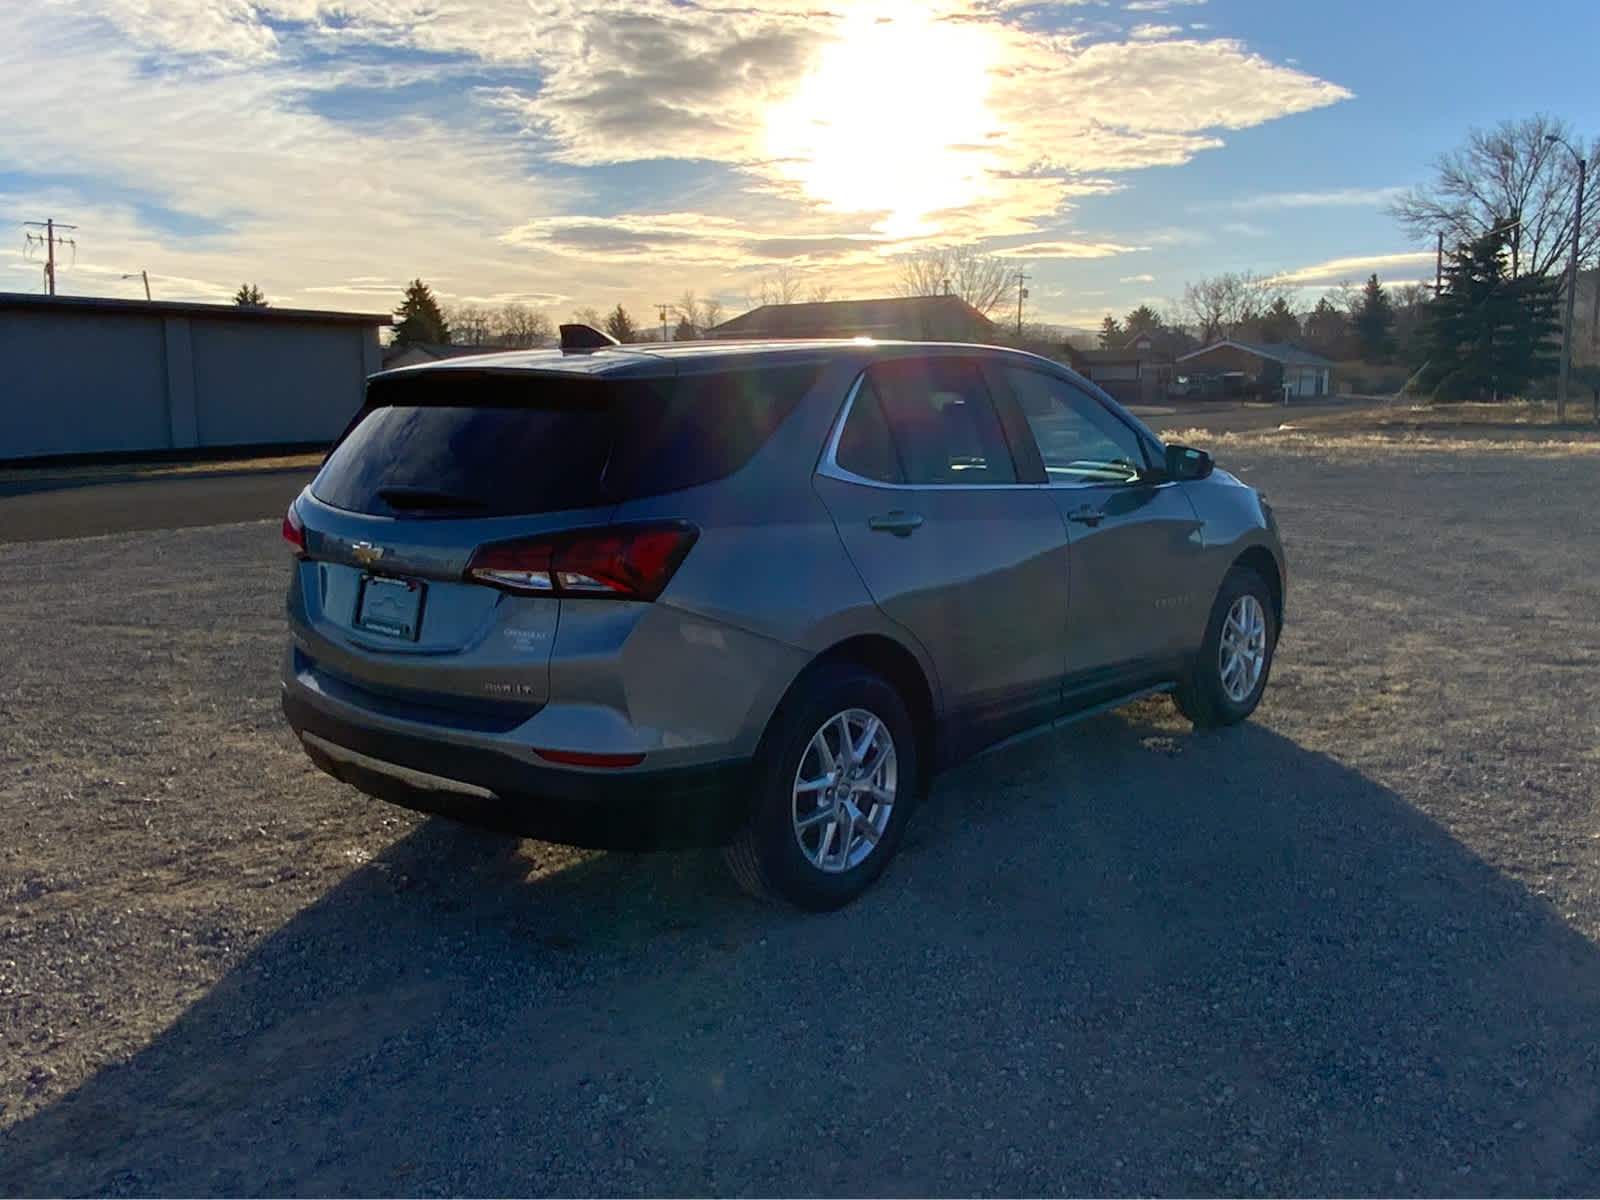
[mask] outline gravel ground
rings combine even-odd
[[[283,562],[274,522],[0,546],[0,1043],[0,1192],[8,1194],[1595,1194],[1600,1191],[1600,703],[1600,558],[1594,442],[1562,431],[1410,429],[1400,414],[1380,437],[1327,429],[1218,435],[1223,460],[1271,495],[1291,550],[1290,620],[1264,708],[1244,728],[1199,736],[1158,698],[973,761],[942,779],[880,887],[844,913],[806,918],[746,902],[724,878],[716,854],[597,855],[481,834],[370,802],[309,768],[275,709]]]

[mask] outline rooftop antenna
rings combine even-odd
[[[559,325],[560,349],[565,352],[590,351],[620,345],[619,341],[608,334],[585,324],[576,323]]]

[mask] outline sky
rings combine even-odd
[[[1376,272],[1386,284],[1432,278],[1433,251],[1409,242],[1383,208],[1400,190],[1426,181],[1430,161],[1477,127],[1548,112],[1586,139],[1600,134],[1600,6],[1589,0],[1123,0],[1100,2],[841,0],[639,0],[38,0],[0,5],[0,216],[0,291],[43,292],[42,255],[25,243],[23,222],[51,218],[77,226],[57,276],[62,294],[141,297],[146,271],[154,299],[225,302],[247,280],[277,306],[392,312],[408,280],[422,277],[445,305],[525,303],[563,321],[577,308],[625,305],[641,325],[688,292],[720,300],[727,315],[748,309],[779,271],[836,299],[894,294],[897,256],[940,244],[975,244],[1028,274],[1027,320],[1084,328],[1143,303],[1172,312],[1188,281],[1230,270],[1282,276],[1309,306],[1322,290]]]

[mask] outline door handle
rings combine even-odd
[[[1077,509],[1073,510],[1067,514],[1067,519],[1071,521],[1084,524],[1092,527],[1096,526],[1104,519],[1106,514],[1103,510],[1084,505]]]
[[[869,517],[868,524],[871,530],[889,532],[901,537],[907,537],[924,523],[922,514],[894,510],[887,514]]]

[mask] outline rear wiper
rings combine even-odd
[[[488,507],[487,503],[475,498],[419,488],[395,487],[380,489],[377,494],[389,507],[402,510],[425,509],[481,510]]]

